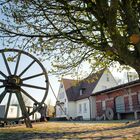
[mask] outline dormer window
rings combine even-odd
[[[108,72],[106,75],[106,79],[108,83],[110,81]]]
[[[81,88],[80,91],[80,95],[83,95],[84,94],[84,90],[87,88]]]

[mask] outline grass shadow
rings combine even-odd
[[[130,128],[136,128],[140,126],[140,123],[138,122],[134,123],[127,123],[126,125],[117,127],[116,126],[112,128],[107,128],[96,130],[86,130],[70,132],[64,130],[63,132],[56,132],[58,133],[50,132],[21,132],[23,131],[18,132],[18,131],[14,133],[12,132],[3,132],[1,133],[0,131],[0,140],[34,140],[47,139],[45,140],[54,139],[80,139],[79,136],[83,136],[85,135],[84,139],[94,139],[103,140],[101,139],[107,140],[111,139],[120,138],[125,139],[125,137],[119,134],[118,134],[114,136],[110,136],[106,135],[105,136],[99,135],[101,136],[91,135],[92,134],[101,133],[109,131],[122,130],[124,130]],[[140,136],[140,132],[135,135]],[[85,136],[89,134],[90,134],[89,137],[87,137]],[[138,140],[138,138],[136,139]]]

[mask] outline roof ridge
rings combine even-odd
[[[74,81],[78,81],[74,79],[63,78],[60,80],[67,80]]]
[[[105,70],[106,69],[103,69],[91,75],[86,78],[83,78],[85,79],[79,81],[74,79],[64,79],[63,77],[63,82],[64,86],[67,86],[65,87],[67,98],[68,96],[68,100],[71,101],[77,100],[81,98],[86,97],[86,98],[92,94],[92,92],[96,86],[99,81]],[[83,94],[83,96],[80,95],[80,91],[79,90],[83,87],[87,88],[84,90],[85,94]],[[73,83],[75,83],[73,82],[77,82],[76,86],[75,84],[71,84]],[[95,80],[96,75],[97,77]]]
[[[105,67],[104,69],[100,69],[102,70],[95,72],[97,73],[93,73],[89,75],[85,78],[82,80],[91,79],[89,78],[94,78],[94,76],[99,76],[96,78],[99,78],[95,80],[97,80],[100,79],[102,74],[103,74],[106,69]]]
[[[92,76],[96,74],[101,74],[102,72],[102,75],[107,68],[104,68],[100,70],[87,76],[88,77],[81,79],[83,80],[73,79],[67,78],[63,78],[60,80],[65,80],[78,81],[80,82],[91,77],[92,79],[93,77]]]

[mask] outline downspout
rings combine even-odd
[[[90,119],[91,121],[91,104],[90,97],[88,97],[89,103],[89,107]]]

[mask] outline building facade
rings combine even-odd
[[[131,82],[121,85],[103,91],[97,92],[92,96],[96,97],[97,117],[101,119],[105,118],[103,116],[107,117],[104,119],[139,119],[140,117],[140,81],[138,80]],[[110,116],[109,114],[110,112]]]
[[[107,89],[118,85],[111,73],[108,69],[104,69],[80,81],[67,79],[62,79],[60,85],[57,100],[58,100],[56,106],[56,117],[65,117],[75,119],[79,117],[85,120],[91,120],[95,119],[97,115],[96,102],[95,96],[90,96],[93,95],[94,95],[94,93]]]

